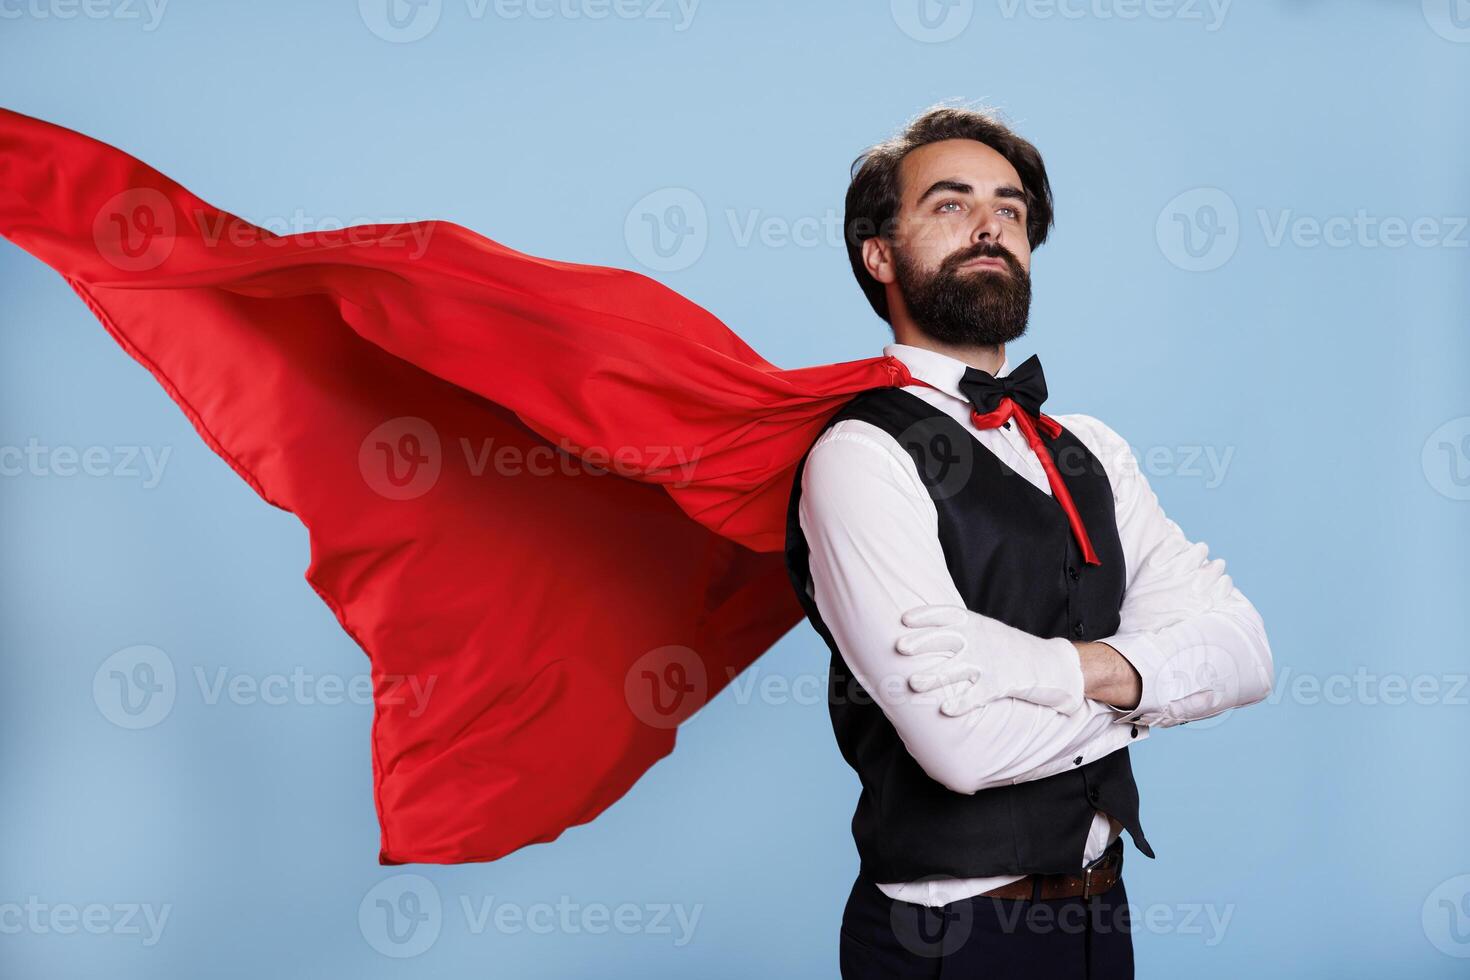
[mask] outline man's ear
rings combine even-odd
[[[867,270],[877,281],[886,285],[896,280],[891,243],[880,235],[866,239],[862,244],[862,257]]]

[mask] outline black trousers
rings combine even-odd
[[[843,912],[839,950],[841,976],[846,980],[885,980],[917,978],[1008,980],[1012,978],[1045,978],[1049,980],[1133,980],[1134,970],[1130,915],[1123,880],[1099,896],[1035,901],[973,897],[936,908],[890,899],[867,876],[859,874]]]

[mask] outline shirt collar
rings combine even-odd
[[[894,357],[903,363],[913,377],[923,381],[946,393],[962,400],[968,400],[958,387],[969,364],[933,349],[898,343],[890,343],[883,348],[883,355]],[[999,377],[1007,375],[1010,370],[1008,358],[1004,358],[995,376]]]

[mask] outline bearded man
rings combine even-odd
[[[1193,543],[1165,515],[1122,437],[1090,415],[1042,415],[1048,393],[1038,357],[1011,369],[1005,347],[1027,331],[1032,256],[1054,222],[1046,168],[1037,149],[988,112],[939,106],[857,159],[846,201],[848,248],[854,275],[895,339],[882,352],[905,366],[909,383],[862,391],[829,419],[798,467],[788,509],[786,562],[807,617],[831,649],[829,707],[838,745],[862,784],[852,826],[861,865],[842,916],[839,951],[843,977],[1132,977],[1133,948],[1122,866],[1121,830],[1149,857],[1128,750],[1151,732],[1264,699],[1274,675],[1262,619],[1202,543]]]

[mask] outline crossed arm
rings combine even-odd
[[[1191,543],[1164,514],[1124,441],[1096,420],[1076,415],[1063,421],[1102,460],[1112,483],[1128,574],[1119,632],[1101,642],[1042,641],[988,620],[987,643],[906,655],[898,651],[899,642],[916,633],[902,622],[905,611],[924,605],[965,606],[948,571],[937,535],[937,513],[907,454],[885,432],[849,419],[834,426],[812,450],[804,471],[799,516],[809,546],[813,597],[849,668],[894,725],[909,752],[930,776],[957,793],[1037,779],[1106,754],[1158,728],[1202,718],[1265,698],[1272,681],[1271,656],[1260,617],[1201,543]],[[959,683],[917,691],[923,676],[968,665],[977,675],[1019,665],[999,659],[1034,654],[1045,644],[1057,668],[1078,670],[1083,698],[1076,710],[1061,710],[1017,697],[999,697],[952,710]]]
[[[1088,641],[1074,644],[1077,648],[1084,682],[1084,697],[1128,710],[1137,707],[1142,693],[1142,680],[1136,668],[1114,648],[1101,641]]]

